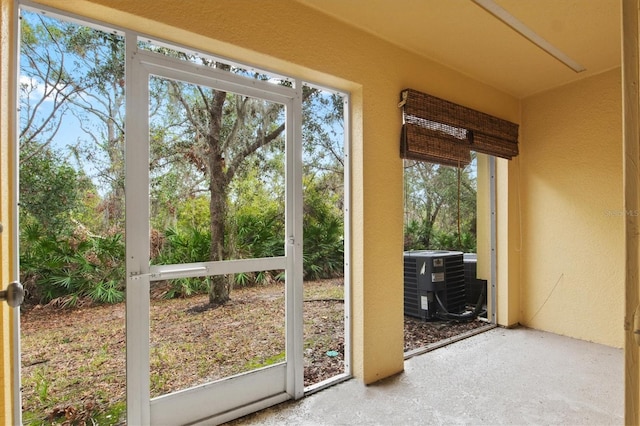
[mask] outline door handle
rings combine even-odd
[[[21,305],[24,299],[24,288],[20,282],[14,281],[16,282],[12,282],[8,285],[6,290],[0,291],[0,301],[7,301],[8,305],[15,308]],[[0,223],[0,233],[3,233],[3,228],[2,223]]]
[[[6,290],[0,291],[0,301],[5,300],[9,306],[16,308],[21,305],[24,299],[24,288],[20,282],[14,281],[16,282],[12,282],[8,285]]]

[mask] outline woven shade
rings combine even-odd
[[[401,154],[404,158],[434,162],[462,167],[470,162],[470,150],[509,159],[518,155],[518,125],[496,117],[411,89],[407,89],[401,92],[404,124],[402,133]]]
[[[470,163],[471,159],[466,136],[463,142],[456,137],[441,131],[420,125],[409,123],[403,124],[403,131],[401,147],[401,157],[403,158],[437,163],[451,166],[464,167]]]

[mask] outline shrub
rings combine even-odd
[[[243,258],[279,257],[284,255],[284,228],[283,213],[276,208],[259,211],[243,211],[233,217],[235,233],[234,244],[235,257]],[[235,274],[234,283],[241,286],[261,285],[284,280],[284,273],[277,271],[258,271],[256,272]]]
[[[24,226],[21,236],[21,278],[27,288],[27,299],[37,303],[47,303],[55,301],[64,306],[73,306],[81,299],[86,298],[99,303],[115,303],[124,300],[124,242],[120,233],[106,236],[95,236],[78,226],[71,235],[57,236],[45,233],[43,227],[34,222]]]
[[[307,183],[305,194],[305,199],[303,223],[304,231],[303,251],[304,279],[312,279],[330,278],[344,275],[344,237],[342,213],[336,206],[336,204],[314,185]]]
[[[185,228],[168,228],[164,233],[163,245],[159,248],[159,253],[152,261],[153,264],[171,264],[201,262],[208,261],[210,254],[210,232],[199,227],[189,226]],[[208,277],[199,277],[195,278],[185,278],[175,279],[168,281],[169,288],[165,294],[166,298],[184,297],[199,293],[208,292],[210,283]]]
[[[433,234],[433,240],[432,249],[441,250],[450,250],[466,252],[476,252],[476,236],[469,232],[463,232],[459,239],[457,233],[451,233],[438,231]]]

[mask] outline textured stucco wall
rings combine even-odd
[[[622,187],[621,78],[619,68],[591,78],[525,99],[522,104],[520,173],[521,187],[521,294],[521,323],[531,327],[618,347],[623,347],[624,287],[624,244]]]
[[[294,1],[270,0],[171,1],[167,0],[141,1],[119,0],[68,1],[44,0],[40,2],[105,22],[115,24],[286,74],[351,92],[352,134],[352,257],[351,261],[353,294],[352,327],[354,373],[367,384],[403,370],[402,239],[402,165],[398,151],[401,116],[397,106],[400,90],[410,87],[516,122],[519,118],[519,102],[514,98],[444,67],[318,13]]]

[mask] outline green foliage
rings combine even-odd
[[[86,297],[101,302],[117,302],[124,298],[124,249],[121,235],[124,224],[124,98],[124,38],[24,10],[21,35],[20,140],[22,158],[26,160],[21,166],[21,264],[31,297],[42,302],[54,300],[69,306]],[[216,258],[233,259],[283,256],[285,248],[285,133],[285,110],[282,104],[152,76],[150,83],[150,177],[152,244],[152,264],[171,264],[207,261]],[[344,245],[342,216],[343,198],[343,99],[339,95],[303,86],[303,127],[305,163],[304,262],[305,278],[322,278],[343,274]],[[171,280],[167,297],[179,297],[214,288],[211,278]],[[241,285],[261,284],[284,279],[282,270],[237,274],[234,283]],[[251,72],[225,64],[157,47],[167,54],[249,77]],[[77,141],[62,140],[59,128],[75,125],[83,132]],[[76,160],[75,168],[50,150],[50,146],[65,147],[65,157]],[[254,75],[257,80],[269,80],[268,76]]]
[[[256,369],[272,365],[286,361],[286,353],[282,352],[268,357],[260,356],[255,357],[248,361],[242,368],[243,371],[247,371]]]
[[[344,239],[342,213],[336,206],[336,200],[329,197],[320,185],[311,179],[305,179],[304,210],[303,224],[304,228],[303,257],[304,279],[317,279],[343,276],[344,254]]]
[[[171,264],[201,262],[209,260],[210,235],[208,230],[197,227],[188,227],[184,229],[174,228],[167,229],[164,234],[165,242],[159,256],[155,259],[153,263],[158,264]]]
[[[433,236],[431,246],[428,248],[435,250],[448,250],[461,251],[471,253],[476,251],[476,238],[474,234],[468,232],[464,232],[459,239],[457,233],[437,231]]]
[[[111,223],[123,226],[124,168],[124,39],[120,36],[23,10],[21,22],[20,67],[20,140],[21,158],[33,163],[24,167],[35,166],[30,158],[34,145],[37,150],[53,146],[65,149],[65,158],[73,158],[77,163],[77,173],[98,185],[105,196],[100,211],[104,216],[103,221],[99,221],[94,208],[92,218],[75,218],[96,232],[100,232],[99,226],[109,229]],[[69,141],[67,129],[72,127],[81,131],[81,136]],[[55,197],[50,197],[63,206],[70,206]],[[42,176],[35,169],[29,176]],[[76,181],[70,177],[69,182]],[[92,219],[86,222],[81,219]]]
[[[88,179],[83,181],[91,185],[86,188],[81,188],[78,194],[79,200],[78,208],[73,213],[73,221],[84,226],[92,232],[99,234],[112,232],[112,225],[100,214],[95,214],[101,210],[102,198]]]
[[[55,407],[49,412],[46,419],[40,418],[36,412],[23,411],[23,424],[30,426],[35,426],[58,425],[58,424],[74,426],[89,425],[113,426],[122,424],[126,416],[126,404],[123,402],[116,403],[108,408],[104,412],[99,410],[97,406],[88,401],[82,406],[78,407],[70,405],[63,407],[65,408]]]
[[[285,227],[284,218],[284,172],[282,168],[283,157],[281,153],[276,153],[266,165],[269,175],[262,174],[255,164],[251,167],[244,167],[231,184],[230,191],[231,202],[227,219],[227,250],[231,258],[255,258],[284,256]],[[234,284],[241,286],[260,285],[284,279],[283,273],[276,271],[258,271],[260,272],[235,274]],[[250,163],[256,159],[251,159],[246,163]]]
[[[91,424],[108,426],[115,425],[119,425],[123,424],[126,417],[126,402],[118,402],[108,407],[104,412],[100,412],[93,414],[90,419],[93,423]]]
[[[191,197],[184,200],[177,205],[177,222],[176,226],[180,228],[188,228],[190,227],[205,228],[209,226],[209,201],[207,197],[203,196],[196,197]]]
[[[404,244],[405,250],[437,249],[476,252],[476,196],[475,161],[463,169],[422,162],[405,161],[405,211]]]
[[[210,278],[206,277],[198,277],[194,278],[184,278],[169,280],[169,288],[163,297],[169,299],[183,297],[188,297],[196,294],[200,294],[208,292],[211,284],[210,282]]]
[[[236,228],[236,243],[238,252],[244,254],[244,257],[275,257],[284,255],[284,225],[283,216],[281,212],[266,210],[261,212],[257,211],[252,214],[243,213],[234,217]]]
[[[21,242],[21,279],[28,289],[27,297],[39,303],[47,303],[55,300],[63,306],[73,306],[83,297],[99,303],[115,303],[124,300],[124,244],[121,234],[102,236],[93,235],[78,227],[72,234],[58,236],[45,233],[42,227],[35,222],[22,227]]]
[[[155,264],[170,264],[203,262],[209,260],[210,240],[210,232],[199,227],[187,227],[183,229],[177,228],[170,228],[165,231],[164,236],[164,242],[160,248],[159,254],[151,261]],[[185,297],[195,294],[204,292],[208,292],[210,283],[208,278],[183,278],[179,279],[174,279],[169,281],[169,289],[165,295],[166,298]]]
[[[240,257],[247,258],[275,257],[284,255],[284,227],[283,214],[277,211],[269,210],[248,212],[234,216],[236,235],[235,239],[236,251]],[[261,272],[235,274],[235,284],[242,286],[264,284],[284,279],[283,274],[274,271],[270,272],[260,271]]]
[[[74,211],[81,207],[82,199],[82,190],[87,190],[90,185],[87,179],[82,179],[74,169],[47,147],[34,142],[24,145],[21,150],[22,161],[20,167],[20,198],[21,216],[24,221],[29,215],[50,234],[55,234],[64,230],[68,230],[71,216]]]
[[[253,172],[245,174],[243,181],[234,184],[232,198],[238,201],[231,207],[227,227],[229,250],[232,258],[255,258],[284,256],[284,215],[281,202],[274,200],[273,195],[264,189]],[[304,271],[306,279],[317,279],[341,276],[343,272],[344,254],[344,246],[342,212],[338,207],[340,203],[340,195],[327,196],[326,182],[322,180],[316,181],[309,177],[305,182],[304,229]],[[201,227],[187,225],[168,229],[164,233],[164,240],[158,256],[153,260],[153,264],[168,264],[202,262],[209,260],[210,238],[209,231]],[[170,289],[166,294],[167,297],[182,297],[206,290],[210,284],[209,279],[178,279],[169,281]],[[257,285],[284,279],[284,274],[280,271],[261,271],[253,273],[240,273],[235,275],[234,284],[242,286]]]
[[[404,235],[404,244],[405,250],[420,250],[427,249],[430,245],[430,240],[432,233],[432,229],[433,224],[428,220],[411,219],[405,226]]]

